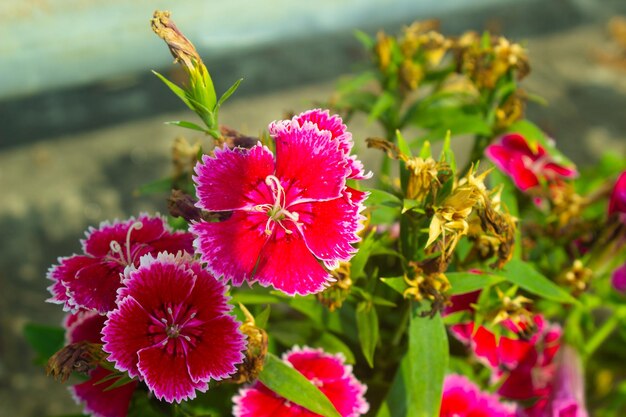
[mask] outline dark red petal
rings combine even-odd
[[[140,350],[138,354],[139,360],[138,366],[140,374],[148,387],[154,394],[156,398],[170,402],[181,402],[182,400],[195,398],[197,390],[204,392],[209,388],[207,382],[193,382],[188,372],[185,354],[182,350],[182,344],[171,338],[167,343],[176,343],[176,348],[171,351],[167,347],[160,344]]]
[[[75,343],[82,341],[88,341],[94,343],[102,343],[102,336],[101,331],[104,325],[106,317],[93,311],[81,311],[81,312],[68,316],[65,322],[66,326],[66,337],[68,344]]]
[[[282,183],[291,184],[299,190],[299,200],[326,200],[339,197],[345,186],[345,180],[350,171],[347,167],[347,160],[337,141],[332,140],[331,135],[328,131],[320,131],[316,126],[309,122],[300,127],[295,121],[291,129],[283,129],[275,136],[276,144],[276,175]]]
[[[533,156],[534,152],[531,150],[529,145],[526,139],[521,135],[517,133],[512,133],[503,136],[500,141],[501,145],[508,149],[509,152],[522,154],[524,155]]]
[[[104,390],[118,380],[114,379],[103,383],[98,384],[102,379],[111,375],[111,371],[98,367],[90,373],[90,379],[87,381],[69,388],[77,401],[84,404],[84,412],[95,417],[126,417],[128,412],[130,402],[137,384],[135,381],[107,391]]]
[[[518,188],[523,191],[527,190],[540,184],[536,175],[530,170],[526,167],[522,159],[515,159],[511,161],[509,174]]]
[[[485,151],[485,155],[502,171],[508,174],[510,173],[510,165],[511,161],[516,155],[503,146],[498,144],[488,145]]]
[[[48,289],[52,295],[47,301],[59,304],[65,304],[65,309],[76,308],[68,304],[70,301],[67,293],[68,289],[65,283],[74,280],[82,268],[86,267],[98,262],[98,260],[90,256],[78,255],[59,259],[59,264],[51,267],[46,277],[54,282]]]
[[[142,349],[159,343],[166,337],[164,333],[160,335],[149,335],[149,329],[155,320],[144,310],[134,298],[127,297],[119,304],[117,309],[109,313],[102,332],[104,345],[103,350],[110,354],[109,361],[114,362],[116,369],[128,372],[131,377],[139,376],[137,365],[138,359],[137,352]]]
[[[232,280],[233,285],[240,286],[244,280],[254,281],[252,275],[262,249],[268,239],[268,235],[265,232],[265,225],[268,218],[266,214],[260,213],[251,213],[236,211],[228,220],[213,223],[203,222],[192,224],[190,230],[197,235],[194,245],[211,272],[218,278],[223,276],[226,281]]]
[[[215,158],[204,154],[202,163],[198,163],[195,168],[196,175],[192,178],[196,185],[196,194],[199,199],[197,206],[206,210],[215,211],[230,211],[254,206],[260,202],[250,200],[250,194],[254,192],[258,185],[264,182],[266,177],[274,173],[274,161],[272,153],[265,147],[257,145],[249,149],[236,148],[232,150],[226,147],[215,149]]]
[[[246,348],[246,340],[239,328],[240,324],[231,315],[224,315],[206,322],[200,326],[202,333],[195,340],[195,344],[188,349],[187,356],[188,372],[194,382],[207,382],[211,379],[218,380],[225,378],[237,371],[236,365],[242,362],[244,357],[243,352]]]
[[[304,295],[319,292],[325,288],[331,276],[319,263],[307,247],[299,233],[286,234],[277,226],[278,230],[267,243],[261,254],[255,276],[259,283],[264,286],[270,285],[279,290],[289,295],[299,294]]]
[[[551,178],[557,177],[570,178],[575,178],[578,174],[577,170],[573,167],[566,167],[553,162],[549,162],[542,167],[546,177]]]
[[[118,263],[99,261],[94,259],[90,264],[80,269],[73,279],[64,280],[64,283],[67,288],[70,299],[69,303],[75,307],[94,310],[103,314],[115,308],[116,293],[121,284],[121,276],[122,268]]]
[[[155,256],[161,252],[168,252],[176,255],[179,251],[186,252],[190,254],[194,254],[193,242],[194,238],[193,234],[186,232],[181,232],[171,233],[167,232],[157,239],[149,243],[150,249],[149,253]]]

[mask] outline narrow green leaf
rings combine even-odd
[[[368,119],[370,122],[379,119],[383,113],[394,105],[395,101],[394,96],[388,92],[385,91],[379,96],[369,114]]]
[[[340,339],[336,336],[329,332],[325,332],[319,337],[317,341],[313,343],[314,346],[323,348],[326,352],[333,353],[341,353],[345,357],[346,363],[350,364],[354,364],[356,360],[350,348]]]
[[[55,353],[64,346],[65,332],[62,328],[55,326],[51,326],[34,323],[27,323],[23,329],[23,334],[25,338],[35,351],[37,354],[36,363],[43,364]]]
[[[170,122],[165,122],[165,124],[178,126],[181,127],[189,129],[203,132],[207,133],[207,129],[200,126],[194,123],[185,121],[168,121]]]
[[[341,417],[331,402],[321,391],[299,372],[292,367],[288,365],[270,352],[266,357],[266,361],[263,369],[259,375],[258,380],[260,381],[272,391],[292,402],[301,406],[314,413],[320,414],[325,417]]]
[[[271,305],[267,305],[260,313],[255,316],[255,325],[266,330],[271,310]]]
[[[284,299],[278,296],[271,294],[259,294],[255,292],[246,291],[242,291],[234,294],[232,296],[230,303],[235,305],[239,303],[246,305],[249,304],[273,304],[282,302]]]
[[[529,264],[520,260],[514,259],[505,265],[503,276],[510,282],[532,293],[553,301],[564,303],[577,303],[577,300],[557,285],[540,273]]]
[[[407,415],[408,400],[407,393],[407,388],[410,384],[409,377],[409,366],[408,353],[402,359],[394,377],[391,387],[387,394],[376,415],[376,417],[406,417]]]
[[[453,295],[464,294],[482,289],[507,280],[504,277],[484,272],[480,274],[476,274],[468,272],[453,272],[451,273],[447,273],[446,276],[451,284],[451,288],[448,294]]]
[[[407,212],[412,210],[417,212],[424,213],[424,210],[420,208],[420,207],[422,203],[415,200],[409,199],[404,199],[402,205],[402,209],[401,213],[403,214]]]
[[[362,302],[357,305],[356,318],[357,328],[362,351],[369,366],[373,368],[374,362],[374,354],[379,337],[378,319],[374,305],[368,302]]]
[[[398,147],[401,153],[408,157],[411,157],[412,155],[410,146],[401,133],[400,130],[397,130],[396,133]]]
[[[214,109],[214,111],[218,111],[224,102],[236,91],[243,80],[243,78],[240,78],[232,85],[228,89],[220,98],[216,105]]]
[[[351,264],[350,272],[351,278],[354,281],[365,276],[365,267],[369,258],[374,247],[375,241],[375,232],[373,231],[363,239],[359,245],[358,251],[352,259]]]
[[[445,137],[441,156],[450,166],[452,172],[456,172],[456,162],[454,153],[451,147],[451,132],[452,131],[448,130]]]
[[[160,179],[139,186],[134,192],[135,195],[140,196],[159,193],[169,192],[172,188],[172,178],[169,177]]]
[[[397,292],[402,295],[407,287],[403,277],[390,277],[386,278],[380,278],[381,281],[393,289]]]
[[[428,159],[426,158],[432,157],[431,143],[428,141],[424,141],[420,150],[419,157],[423,159]]]
[[[165,84],[169,87],[171,91],[183,101],[187,106],[190,110],[196,111],[192,104],[189,100],[185,91],[185,90],[175,84],[169,80],[159,73],[153,70],[152,72]]]
[[[373,48],[375,44],[375,43],[374,39],[364,32],[359,30],[355,30],[354,35],[357,39],[365,48],[369,50]]]
[[[449,351],[447,336],[444,324],[440,314],[436,314],[432,319],[420,316],[421,309],[418,303],[412,303],[412,308],[409,329],[408,368],[409,374],[408,379],[410,383],[406,388],[407,396],[407,417],[438,417],[441,403],[443,383],[448,363]]]
[[[402,207],[402,202],[400,198],[388,192],[382,190],[376,189],[366,189],[366,191],[370,193],[367,202],[368,207],[379,206],[381,205],[391,207]]]

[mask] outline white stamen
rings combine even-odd
[[[287,228],[281,221],[285,219],[290,220],[298,226],[302,224],[298,223],[299,218],[299,214],[295,212],[291,212],[285,209],[286,201],[286,193],[279,180],[275,175],[268,175],[265,180],[265,184],[271,189],[274,199],[273,205],[268,203],[256,205],[251,209],[254,211],[261,212],[265,212],[268,216],[264,231],[268,236],[272,234],[273,230],[273,224],[276,223],[284,230],[286,234],[291,234],[294,232]]]

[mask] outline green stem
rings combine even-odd
[[[613,312],[612,316],[607,320],[601,326],[590,339],[585,347],[585,356],[590,357],[613,332],[622,319],[625,311],[623,308],[617,311]]]

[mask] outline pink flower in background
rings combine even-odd
[[[626,263],[613,271],[612,275],[611,284],[615,290],[621,293],[626,293]]]
[[[198,236],[194,243],[202,259],[213,273],[236,285],[258,281],[263,286],[272,286],[290,295],[299,294],[303,295],[321,291],[332,278],[328,270],[336,268],[340,261],[348,261],[356,251],[352,244],[361,240],[357,234],[361,227],[363,202],[368,194],[346,187],[346,179],[363,177],[359,162],[348,155],[351,145],[350,137],[338,116],[329,117],[325,112],[314,112],[300,120],[283,121],[270,125],[270,131],[276,142],[276,155],[259,144],[249,149],[216,149],[214,157],[205,156],[196,166],[194,179],[199,200],[197,207],[211,211],[233,212],[229,219],[219,222],[200,222],[192,224],[191,231]],[[311,121],[307,117],[320,123],[321,127]]]
[[[608,214],[611,215],[615,213],[621,213],[622,215],[626,215],[626,171],[620,174],[616,181],[611,194],[608,207]]]
[[[131,218],[125,221],[103,222],[98,229],[90,228],[81,242],[84,254],[61,258],[58,265],[54,265],[48,272],[48,277],[54,283],[48,288],[52,295],[48,301],[64,305],[66,311],[84,309],[105,313],[115,308],[116,292],[121,284],[121,274],[126,266],[136,265],[140,257],[148,253],[155,255],[162,251],[176,252],[181,251],[193,252],[193,235],[186,232],[172,232],[163,218],[140,215],[138,219]]]
[[[576,351],[571,346],[563,345],[556,360],[556,369],[554,377],[551,383],[550,393],[548,399],[541,399],[529,407],[519,409],[518,417],[589,417],[585,408],[584,391],[584,382],[581,361]]]
[[[133,381],[121,386],[108,390],[106,389],[119,379],[114,378],[100,384],[100,381],[111,376],[112,372],[100,366],[98,366],[89,372],[89,380],[75,385],[69,388],[75,400],[84,405],[84,413],[97,417],[126,417],[128,412],[131,399],[138,383]],[[64,324],[66,331],[66,343],[70,344],[85,341],[101,344],[101,331],[106,317],[92,311],[84,311],[66,316]]]
[[[157,398],[170,402],[195,398],[196,390],[206,392],[209,380],[219,380],[236,372],[236,365],[243,360],[243,351],[246,345],[245,338],[239,329],[240,324],[230,314],[231,306],[227,305],[226,288],[189,256],[161,253],[155,257],[148,255],[141,257],[138,268],[128,267],[125,272],[124,287],[120,288],[117,308],[109,313],[103,331],[104,351],[110,354],[109,358],[118,370],[127,371],[130,377],[140,377]]]
[[[335,355],[324,352],[322,349],[300,348],[296,347],[283,355],[283,360],[291,365],[315,385],[326,395],[342,417],[358,417],[368,412],[369,406],[364,397],[366,387],[354,377],[351,366],[345,365],[343,356],[339,354]],[[311,412],[298,405],[292,403],[274,393],[258,381],[251,386],[241,389],[234,399],[233,417],[314,417],[318,415]]]
[[[465,377],[456,374],[446,375],[444,382],[442,400],[440,412],[440,417],[515,417],[515,407],[510,404],[501,403],[499,397],[495,394],[491,394],[483,392],[473,383]]]
[[[530,146],[527,141],[521,134],[512,133],[503,136],[497,143],[488,146],[485,150],[486,155],[498,168],[509,176],[520,190],[525,191],[539,185],[543,181],[555,181],[564,178],[573,178],[577,176],[577,170],[573,167],[568,167],[558,164],[546,151],[541,145],[537,144],[535,152]]]

